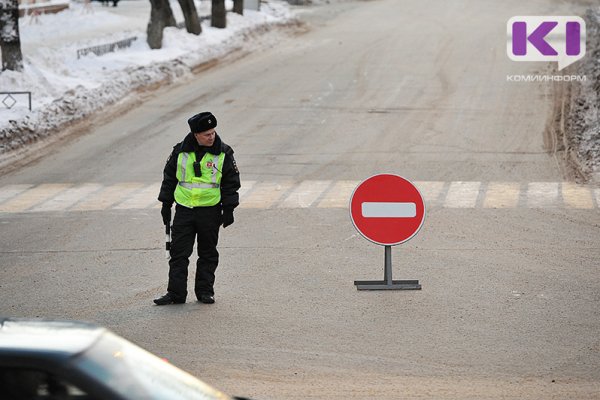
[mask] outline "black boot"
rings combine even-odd
[[[207,304],[211,304],[215,303],[215,300],[213,295],[208,294],[204,294],[199,296],[198,300],[203,303]]]
[[[176,299],[172,297],[169,293],[168,293],[163,296],[159,298],[153,300],[155,304],[160,306],[163,305],[177,304],[181,304],[185,303],[185,300]]]

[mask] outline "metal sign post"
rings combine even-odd
[[[384,277],[382,281],[354,281],[354,284],[357,288],[357,290],[422,290],[418,280],[392,280],[392,265],[391,246],[385,246]]]

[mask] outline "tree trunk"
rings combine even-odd
[[[233,12],[243,15],[244,4],[244,0],[233,0]]]
[[[178,0],[182,10],[184,16],[186,28],[187,32],[197,35],[199,35],[202,31],[196,8],[193,0]]]
[[[164,20],[161,16],[161,12],[162,0],[150,0],[151,5],[151,9],[150,20],[147,27],[147,43],[151,49],[158,49],[162,48],[162,41],[164,25]]]
[[[211,26],[218,28],[226,28],[226,17],[225,0],[212,0],[211,13]]]
[[[172,11],[170,7],[169,0],[150,0],[151,6],[151,14],[147,29],[147,41],[151,49],[158,49],[162,48],[163,29],[167,26],[175,26],[176,24]]]
[[[177,24],[171,8],[170,5],[169,0],[162,0],[164,7],[163,17],[165,22],[165,27],[175,27]]]
[[[23,58],[21,50],[18,17],[18,0],[0,0],[0,48],[2,56],[2,70],[23,71]]]

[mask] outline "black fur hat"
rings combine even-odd
[[[195,115],[188,119],[189,126],[192,133],[196,133],[203,132],[216,127],[217,123],[216,117],[210,112],[202,112]]]

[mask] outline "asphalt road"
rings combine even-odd
[[[93,117],[78,136],[51,147],[41,159],[0,177],[0,315],[83,319],[102,324],[229,393],[263,399],[328,398],[536,399],[545,398],[600,398],[600,189],[565,182],[560,161],[547,152],[544,139],[555,101],[552,83],[507,82],[506,75],[548,73],[548,65],[511,62],[506,56],[506,20],[515,15],[582,15],[585,4],[554,1],[458,2],[377,0],[326,5],[304,12],[305,27],[290,35],[272,35],[253,54],[222,61],[185,82],[140,96],[135,108]],[[233,226],[222,231],[215,305],[189,303],[166,307],[152,306],[152,299],[165,291],[167,273],[160,216],[155,199],[169,149],[187,133],[186,118],[202,110],[212,110],[219,118],[218,134],[234,147],[244,183],[242,201]],[[379,172],[394,172],[418,183],[428,203],[426,222],[416,238],[393,249],[394,279],[420,279],[423,291],[356,291],[352,281],[383,277],[383,249],[358,236],[351,223],[346,205],[352,188],[361,180]]]

